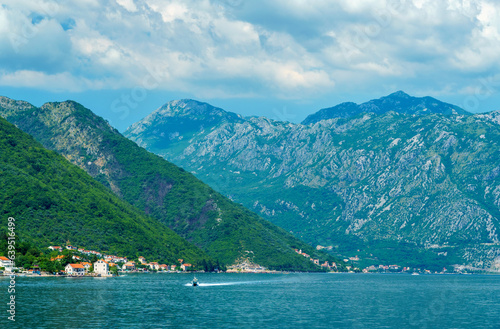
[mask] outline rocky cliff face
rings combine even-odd
[[[371,103],[385,106],[384,110],[354,112],[349,115],[311,121],[309,125],[278,122],[263,118],[254,118],[222,121],[203,129],[188,129],[171,126],[168,131],[159,130],[155,120],[137,123],[124,134],[143,146],[192,172],[211,186],[309,242],[325,246],[332,245],[336,251],[345,255],[358,255],[366,259],[396,261],[412,258],[442,264],[458,262],[487,268],[500,253],[500,130],[498,113],[471,115],[457,107],[428,98],[416,99],[398,93]],[[413,108],[404,110],[401,97]],[[408,251],[407,256],[398,254],[397,250]],[[396,111],[390,111],[390,104],[396,104]],[[168,117],[160,116],[162,122],[169,121]]]
[[[102,147],[104,137],[103,132],[113,135],[120,135],[117,131],[101,118],[89,114],[91,113],[76,102],[46,103],[41,108],[37,108],[28,103],[17,101],[4,97],[0,97],[0,115],[17,125],[25,131],[33,135],[47,148],[61,152],[68,160],[83,169],[109,187],[117,194],[121,196],[121,192],[115,178],[120,175],[121,168],[111,151],[107,148]]]

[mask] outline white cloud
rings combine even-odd
[[[181,2],[173,2],[167,3],[160,1],[151,0],[147,3],[153,10],[161,14],[162,18],[165,23],[171,22],[177,19],[182,20],[188,19],[189,9],[186,5]]]
[[[76,77],[67,72],[54,74],[48,74],[36,71],[20,70],[13,73],[1,72],[0,77],[0,86],[19,87],[33,87],[46,90],[55,91],[67,91],[78,92],[86,90],[96,90],[108,87],[108,84],[112,83],[116,83],[116,81],[102,80],[91,80],[80,77]]]
[[[132,88],[141,84],[145,77],[155,71],[157,89],[174,91],[195,91],[199,94],[232,97],[240,95],[278,95],[283,98],[312,97],[354,87],[367,90],[382,84],[392,86],[409,79],[416,86],[424,84],[435,90],[449,90],[451,84],[465,83],[471,74],[497,74],[499,69],[497,57],[500,50],[500,5],[493,1],[455,0],[440,1],[414,0],[315,1],[285,0],[244,2],[220,0],[116,0],[103,3],[96,0],[77,0],[69,2],[50,0],[39,1],[19,0],[0,7],[0,80],[2,85],[25,86],[45,88],[52,83],[55,88],[74,90],[109,88]]]
[[[463,46],[457,49],[453,63],[457,69],[476,72],[498,71],[499,67],[498,60],[498,55],[500,51],[500,23],[498,20],[500,13],[500,4],[489,2],[482,2],[480,11],[476,17],[478,23],[470,32]]]
[[[137,10],[137,8],[133,0],[116,0],[118,4],[119,4],[127,10],[131,12],[136,12]]]

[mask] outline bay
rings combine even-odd
[[[7,320],[8,282],[8,277],[0,278],[0,296],[3,307],[0,328],[226,328],[500,328],[500,276],[476,275],[426,275],[414,276],[403,274],[207,274],[196,274],[201,284],[198,288],[189,285],[193,274],[129,274],[115,278],[44,278],[16,277],[16,322]]]

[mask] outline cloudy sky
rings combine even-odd
[[[265,115],[277,120],[300,121],[311,112],[346,101],[362,102],[401,90],[416,96],[429,95],[476,112],[500,109],[500,5],[494,1],[470,0],[328,0],[110,0],[106,1],[88,0],[0,0],[0,95],[29,101],[38,106],[48,101],[76,100],[106,118],[121,131],[169,100],[184,98],[194,98],[245,115]]]

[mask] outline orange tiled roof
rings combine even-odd
[[[10,261],[9,260],[8,258],[4,256],[0,256],[0,260],[6,261]]]
[[[76,268],[80,268],[84,269],[84,266],[81,264],[69,264],[71,267]]]

